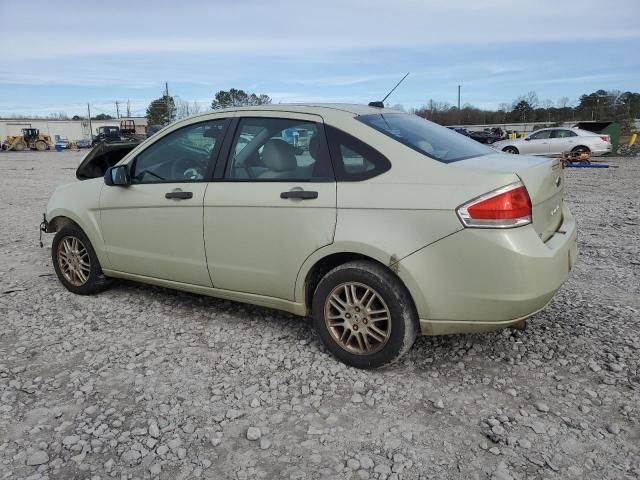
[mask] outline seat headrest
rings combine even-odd
[[[263,158],[263,165],[272,171],[279,172],[295,170],[297,169],[297,162],[294,149],[290,144],[283,140],[279,139],[270,139],[264,146],[262,154]]]

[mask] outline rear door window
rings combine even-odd
[[[576,136],[578,135],[574,132],[570,130],[554,130],[551,136],[551,138],[567,138]]]
[[[542,130],[537,132],[536,132],[529,136],[530,141],[531,140],[546,139],[550,138],[552,131],[550,130]]]
[[[293,119],[259,117],[255,118],[245,117],[239,121],[231,148],[225,178],[229,180],[244,181],[326,181],[334,180],[322,131],[321,125],[315,122]]]

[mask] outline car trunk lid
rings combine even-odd
[[[543,241],[548,240],[557,230],[562,222],[562,215],[564,180],[564,171],[559,159],[554,159],[502,154],[498,153],[459,161],[451,165],[490,172],[503,173],[513,173],[519,177],[527,189],[532,203],[532,223],[535,230]]]

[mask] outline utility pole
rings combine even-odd
[[[116,111],[116,115],[119,120],[120,117],[119,109],[119,105],[118,101],[115,101]]]
[[[131,117],[130,104],[130,99],[127,99],[127,117]]]
[[[459,123],[461,123],[461,117],[462,119],[460,107],[461,89],[461,85],[458,85],[458,99],[457,104],[459,120]]]
[[[93,142],[92,126],[91,119],[90,104],[88,102],[87,106],[88,110],[88,116],[90,135],[90,137],[92,144]]]
[[[168,82],[165,82],[165,98],[167,117],[167,124],[171,123],[171,114],[170,110],[169,97]]]

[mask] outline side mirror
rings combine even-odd
[[[105,184],[109,186],[127,186],[131,184],[131,179],[129,173],[128,165],[117,165],[107,169],[104,178]]]
[[[525,137],[524,139],[525,141],[529,141],[532,139],[529,137]]]

